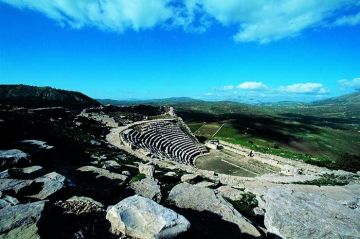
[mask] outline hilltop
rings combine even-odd
[[[14,106],[23,107],[55,107],[60,106],[70,108],[80,108],[98,106],[101,104],[93,99],[79,92],[62,90],[49,87],[38,87],[26,85],[0,85],[0,104],[6,104]]]
[[[351,105],[359,105],[360,103],[360,91],[356,92],[344,95],[323,100],[314,102],[313,105],[330,105],[334,104]]]

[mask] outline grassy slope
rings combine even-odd
[[[210,138],[216,128],[223,124],[224,125],[214,138],[221,139],[248,147],[259,151],[296,159],[315,164],[354,171],[360,170],[360,140],[359,123],[360,118],[352,108],[353,100],[351,105],[307,104],[298,104],[283,106],[274,105],[270,107],[258,106],[252,106],[230,102],[193,102],[179,103],[174,105],[177,112],[189,124],[191,129],[198,135]]]
[[[354,171],[360,170],[360,92],[309,104],[303,103],[287,102],[259,105],[250,105],[228,101],[216,102],[210,102],[186,98],[174,98],[157,100],[122,102],[112,101],[116,104],[135,104],[170,105],[174,107],[176,111],[186,122],[192,131],[198,135],[210,138],[220,126],[224,125],[214,138],[221,139],[248,147],[259,151],[305,161],[311,163]]]

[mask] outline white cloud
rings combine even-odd
[[[344,16],[339,18],[335,21],[335,25],[341,26],[346,25],[353,26],[359,24],[360,24],[360,12],[357,14],[348,16]]]
[[[220,89],[227,90],[232,90],[236,87],[232,85],[227,85],[225,86],[224,86]]]
[[[342,88],[349,88],[357,90],[360,90],[360,78],[355,78],[351,80],[343,79],[338,81],[338,82]]]
[[[249,81],[251,82],[244,82],[238,85],[237,88],[241,89],[250,90],[259,90],[266,89],[267,87],[266,85],[261,82]]]
[[[334,18],[337,19],[337,15],[342,10],[351,7],[355,7],[360,5],[359,0],[328,0],[324,1],[308,0],[253,0],[249,1],[245,0],[197,0],[197,8],[202,8],[203,12],[214,18],[219,22],[226,26],[231,24],[237,26],[239,30],[234,36],[235,41],[243,42],[256,41],[261,43],[265,43],[281,39],[295,36],[307,29],[324,25],[333,25]],[[344,19],[344,24],[356,24],[359,22],[351,21],[346,22]],[[192,4],[196,0],[191,0]]]
[[[120,33],[128,29],[138,30],[149,29],[158,26],[164,26],[168,29],[175,27],[181,27],[188,31],[204,32],[214,23],[219,23],[225,26],[234,25],[238,30],[234,34],[234,41],[245,42],[253,41],[261,43],[266,43],[299,35],[305,30],[317,27],[351,25],[360,24],[360,13],[353,15],[344,14],[348,10],[360,7],[360,0],[328,0],[324,1],[310,0],[195,0],[75,0],[0,0],[0,1],[22,9],[29,9],[40,12],[61,24],[77,28],[88,26]]]
[[[282,86],[278,89],[282,92],[288,93],[303,94],[324,94],[328,93],[328,90],[320,83],[312,83],[308,82],[310,83],[300,83],[284,86]]]
[[[103,30],[108,30],[116,32],[122,32],[129,28],[136,30],[147,29],[163,23],[171,17],[172,13],[168,6],[169,0],[101,0],[103,1],[95,0],[78,1],[70,0],[0,0],[16,7],[21,8],[26,8],[40,12],[44,14],[48,17],[62,24],[67,24],[75,28],[79,28],[85,26],[93,26]]]

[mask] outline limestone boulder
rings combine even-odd
[[[216,190],[222,197],[227,198],[233,201],[238,201],[242,199],[243,197],[244,191],[242,190],[237,189],[230,186],[222,186],[218,188]]]
[[[218,176],[220,183],[231,186],[235,188],[242,189],[244,189],[244,181],[249,180],[249,178],[243,178],[241,177],[224,174],[219,174]]]
[[[139,181],[133,182],[130,184],[130,188],[133,189],[136,194],[153,200],[157,202],[160,202],[162,197],[161,193],[160,186],[156,180],[149,178],[145,178]]]
[[[264,199],[266,203],[265,224],[268,232],[276,235],[282,238],[358,238],[360,234],[360,215],[359,211],[345,205],[331,197],[325,195],[320,192],[311,192],[305,189],[306,187],[279,186],[269,189],[265,195]]]
[[[38,229],[37,224],[41,217],[45,204],[44,200],[37,202],[25,204],[19,204],[14,206],[10,206],[0,209],[0,238],[20,238],[35,239],[40,238],[38,233]]]
[[[176,172],[170,171],[166,173],[165,172],[164,176],[173,177],[174,177],[178,174],[174,173]]]
[[[154,174],[155,169],[153,165],[147,164],[139,164],[139,173],[143,174],[151,178],[155,175]]]
[[[51,172],[34,180],[35,184],[41,185],[41,190],[37,193],[30,196],[28,197],[43,200],[47,198],[56,193],[65,187],[67,183],[66,181],[66,177],[62,175],[55,172]]]
[[[111,170],[120,170],[121,168],[120,164],[114,160],[107,160],[109,161],[104,161],[103,166],[106,168],[104,169]]]
[[[0,179],[0,191],[4,192],[8,192],[12,194],[18,194],[22,192],[28,188],[33,184],[33,180],[25,180],[15,179],[3,178],[5,179]]]
[[[31,140],[23,140],[19,142],[19,146],[22,146],[20,147],[26,149],[24,150],[30,152],[31,155],[39,152],[52,150],[54,147],[50,145],[47,144],[47,142],[39,140],[29,139]]]
[[[179,208],[188,209],[203,212],[210,212],[214,214],[219,215],[223,220],[234,224],[238,226],[241,233],[252,236],[257,237],[261,237],[261,235],[257,229],[253,226],[249,220],[244,217],[228,202],[219,194],[212,190],[208,188],[195,186],[187,183],[182,183],[177,185],[171,190],[168,198],[169,202]]]
[[[131,237],[143,239],[172,238],[183,232],[187,231],[191,225],[186,218],[172,210],[162,206],[151,200],[137,195],[129,197],[121,201],[117,204],[108,208],[106,218],[111,224],[111,232],[117,235],[124,234]]]
[[[9,150],[0,150],[0,168],[7,168],[17,166],[21,166],[29,164],[31,162],[28,154],[27,154],[20,150],[16,149],[13,149]]]
[[[201,182],[194,184],[197,186],[201,187],[205,187],[212,188],[216,186],[217,184],[212,182],[206,181],[201,181]]]
[[[19,168],[13,168],[7,169],[1,172],[0,173],[0,178],[8,178],[27,179],[33,179],[36,177],[40,176],[43,172],[43,167],[39,166],[29,166],[31,167]]]
[[[104,177],[110,180],[116,180],[120,183],[118,184],[123,184],[123,183],[128,177],[124,175],[116,173],[111,172],[105,169],[100,168],[93,166],[84,166],[82,167],[77,169],[78,171],[85,172],[90,172],[96,174],[96,178]]]

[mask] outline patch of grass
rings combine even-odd
[[[130,184],[131,183],[135,182],[140,181],[145,178],[146,178],[146,175],[141,173],[138,174],[131,178],[133,179],[130,180]]]
[[[255,216],[253,210],[255,208],[258,206],[258,202],[256,198],[256,195],[250,192],[248,192],[243,194],[241,200],[238,200],[234,201],[230,199],[226,198],[234,207],[237,210],[244,216],[250,218],[254,217]]]
[[[203,124],[204,123],[190,123],[192,124],[188,124],[186,125],[190,128],[191,132],[194,132],[198,130]]]
[[[208,137],[208,138],[213,136],[221,126],[217,123],[207,123],[203,125],[196,131],[196,135],[199,136],[203,136]]]
[[[343,186],[348,184],[349,182],[349,181],[348,177],[344,176],[336,176],[333,174],[324,174],[318,179],[308,181],[295,183],[298,184],[310,185],[323,186]]]

